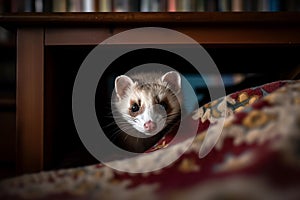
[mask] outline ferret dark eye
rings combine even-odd
[[[134,112],[138,112],[140,107],[139,106],[138,104],[134,103],[131,108],[131,111]]]

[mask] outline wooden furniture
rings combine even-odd
[[[55,108],[51,107],[51,99],[56,92],[50,88],[45,90],[47,82],[55,79],[56,75],[51,69],[51,63],[46,67],[47,47],[59,48],[65,46],[73,46],[77,48],[90,45],[94,46],[109,37],[124,30],[137,27],[152,26],[171,28],[188,35],[196,40],[201,44],[213,47],[227,46],[234,48],[241,48],[254,46],[283,47],[297,47],[300,43],[300,13],[64,13],[42,14],[37,13],[33,14],[0,14],[0,25],[9,29],[15,30],[17,34],[16,42],[17,46],[17,95],[16,99],[17,117],[17,167],[19,173],[35,172],[47,168],[47,153],[49,149],[47,136],[51,135],[51,114]],[[270,70],[272,66],[266,66],[266,70]]]

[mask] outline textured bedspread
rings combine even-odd
[[[168,146],[173,134],[167,135],[155,146],[146,153],[130,159],[113,161],[115,165],[119,165],[130,170],[163,166],[168,160],[184,152],[176,161],[166,167],[152,172],[142,173],[132,173],[117,171],[101,164],[25,175],[0,182],[0,199],[144,199],[196,199],[300,199],[300,81],[280,81],[240,91],[205,105],[186,118],[187,123],[197,124],[198,128],[197,136],[193,139],[187,136],[175,145]],[[218,126],[219,120],[222,116],[226,118],[222,132],[212,150],[204,158],[199,158],[199,151],[205,139],[208,144],[214,136],[214,127]],[[193,140],[187,151],[184,146]]]

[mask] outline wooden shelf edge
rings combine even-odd
[[[124,12],[90,13],[73,13],[67,12],[65,13],[24,13],[4,14],[0,14],[0,26],[8,27],[21,26],[59,25],[70,26],[78,25],[83,26],[113,24],[122,24],[126,23],[126,25],[131,24],[176,24],[180,23],[189,24],[225,24],[239,24],[243,25],[256,24],[254,25],[263,24],[296,24],[300,25],[300,12],[132,12],[128,13]]]

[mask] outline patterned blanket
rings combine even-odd
[[[180,141],[173,145],[169,145],[174,136],[171,132],[146,153],[128,159],[112,161],[114,165],[133,171],[149,168],[155,168],[159,170],[140,173],[133,173],[118,171],[102,164],[30,174],[4,180],[0,184],[0,199],[141,199],[145,200],[150,199],[259,199],[300,199],[300,81],[279,81],[237,92],[220,99],[211,102],[198,109],[185,119],[186,123],[197,124],[198,128],[196,137],[188,137],[188,133]],[[210,145],[215,141],[213,148],[205,155],[199,156],[200,149],[204,148],[206,144]],[[221,118],[225,118],[220,137],[216,137],[215,133]],[[169,165],[164,165],[174,157],[178,158]],[[191,144],[186,150],[186,144]]]

